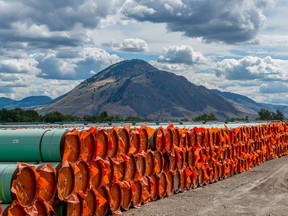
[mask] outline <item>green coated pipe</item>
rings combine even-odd
[[[50,130],[45,132],[42,138],[41,142],[41,146],[40,148],[42,160],[44,162],[60,162],[62,159],[63,151],[64,151],[63,147],[65,140],[65,135],[67,131],[66,129],[57,129],[53,130]]]
[[[68,129],[17,129],[13,130],[10,129],[6,130],[0,130],[0,162],[14,162],[18,161],[25,162],[32,162],[30,161],[39,162],[39,161],[46,162],[59,162],[61,161],[64,149],[65,135]]]
[[[9,129],[7,130],[0,130],[0,161],[6,162],[19,161],[25,162],[32,161],[41,161],[40,145],[43,134],[48,130],[38,129],[17,129],[13,130]]]
[[[17,169],[17,164],[0,164],[0,200],[4,203],[10,203],[12,202],[11,187],[12,179],[16,169]]]
[[[22,206],[27,206],[31,204],[35,200],[36,196],[36,184],[37,180],[36,173],[36,169],[33,165],[29,164],[21,163],[0,163],[0,200],[5,204],[12,203],[13,200],[17,200]]]

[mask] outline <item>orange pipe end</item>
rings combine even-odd
[[[93,134],[88,130],[83,130],[85,131],[81,131],[80,136],[80,153],[79,158],[84,161],[88,163],[93,159],[94,153],[95,152],[94,147],[95,147]]]
[[[28,206],[32,204],[36,199],[37,195],[37,181],[39,177],[39,175],[37,172],[35,167],[24,163],[18,163],[18,167],[12,179],[13,179],[11,187],[12,197],[18,201],[22,206]]]
[[[84,194],[86,194],[89,188],[90,184],[89,166],[88,165],[85,161],[78,161],[75,165],[77,170],[75,173],[75,185],[74,189],[75,193]]]
[[[50,163],[39,166],[37,169],[37,173],[38,172],[40,176],[37,182],[38,198],[38,199],[43,200],[49,203],[53,202],[56,192],[57,187],[56,178],[56,170]]]
[[[59,199],[62,200],[68,200],[71,195],[72,195],[74,191],[75,181],[74,170],[72,166],[68,161],[64,161],[58,165],[56,169],[57,171],[57,194]]]

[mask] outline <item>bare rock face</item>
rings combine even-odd
[[[135,116],[146,117],[152,119],[168,119],[188,117],[194,117],[201,114],[213,112],[218,118],[222,119],[243,114],[238,110],[229,102],[222,97],[202,86],[197,86],[188,81],[185,77],[176,75],[172,73],[160,70],[156,68],[144,61],[135,59],[124,61],[110,66],[92,77],[86,80],[69,92],[63,97],[43,109],[41,113],[56,111],[66,114],[81,116],[88,115],[97,115],[104,111],[111,115],[118,115],[122,117]]]

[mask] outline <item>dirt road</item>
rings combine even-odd
[[[145,205],[138,209],[131,209],[123,214],[127,216],[136,215],[222,215],[232,216],[237,215],[288,215],[288,156],[286,156],[281,158],[265,162],[259,166],[255,167],[250,170],[221,181],[199,188],[165,198]]]

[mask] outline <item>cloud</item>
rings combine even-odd
[[[28,56],[25,57],[27,58],[17,58],[13,59],[7,58],[1,58],[0,56],[0,73],[28,73],[39,72],[39,70],[37,68],[38,62],[34,59]]]
[[[128,52],[143,52],[148,51],[148,46],[146,42],[144,40],[136,38],[131,38],[127,39],[124,39],[120,46],[119,50],[121,51]]]
[[[117,62],[121,61],[122,59],[116,55],[107,53],[105,50],[97,48],[84,48],[80,49],[76,49],[71,51],[70,49],[62,50],[58,53],[59,52],[40,53],[34,55],[35,59],[39,62],[38,67],[42,72],[38,76],[47,79],[52,79],[75,80],[81,80],[89,78],[96,73],[108,66]]]
[[[19,100],[32,95],[45,95],[50,97],[55,98],[66,93],[72,89],[82,81],[74,81],[47,79],[45,79],[30,75],[26,74],[21,77],[19,77],[17,81],[11,82],[0,83],[0,96],[7,97]]]
[[[43,50],[43,52],[37,52],[30,54],[25,54],[22,52],[16,53],[4,52],[5,56],[0,58],[0,96],[9,97],[15,99],[20,99],[30,95],[46,95],[55,98],[73,89],[74,87],[85,79],[89,78],[101,70],[123,59],[114,54],[108,54],[105,50],[97,48],[81,48],[68,48],[56,50]]]
[[[4,47],[9,47],[11,43],[15,44],[19,43],[19,47],[24,42],[28,43],[29,46],[33,46],[45,48],[59,46],[77,46],[86,41],[87,36],[86,34],[89,29],[94,29],[98,27],[101,21],[111,14],[115,14],[119,8],[123,4],[123,0],[118,1],[114,0],[98,1],[90,0],[85,1],[69,0],[54,0],[42,2],[36,0],[18,1],[6,1],[0,0],[0,30],[0,42],[6,46]]]
[[[262,93],[268,94],[283,93],[287,93],[288,91],[288,85],[286,83],[280,82],[271,82],[273,83],[269,82],[271,83],[266,83],[261,85],[259,90],[261,94]]]
[[[148,45],[145,40],[137,38],[128,38],[126,39],[125,39],[120,43],[113,41],[112,41],[108,43],[102,43],[102,46],[112,48],[112,49],[124,52],[140,53],[148,51],[149,49]]]
[[[84,1],[70,0],[54,0],[42,2],[35,0],[28,0],[24,2],[22,1],[1,1],[0,17],[1,19],[1,26],[8,28],[16,22],[22,21],[34,23],[47,26],[51,31],[55,31],[70,30],[76,25],[81,25],[87,28],[95,28],[99,23],[101,19],[112,13],[116,12],[117,8],[116,5],[123,4],[123,1],[116,1],[112,0],[100,1],[88,0]]]
[[[225,59],[219,62],[217,62],[215,70],[218,77],[224,77],[229,80],[260,80],[264,81],[281,80],[288,80],[288,76],[286,73],[288,61],[282,60],[277,60],[273,59],[269,56],[264,58],[249,56],[247,56],[239,60],[235,59]]]
[[[235,0],[228,1],[224,0],[213,1],[215,0],[184,0],[180,1],[166,0],[157,1],[135,0],[128,0],[124,5],[121,12],[127,17],[143,22],[148,21],[155,23],[166,23],[168,31],[182,32],[189,37],[200,37],[207,42],[222,42],[230,44],[249,41],[255,38],[264,25],[265,21],[265,17],[262,10],[271,4],[271,0],[254,0],[256,1],[245,0],[241,1]]]
[[[263,58],[252,56],[247,56],[240,59],[225,59],[217,62],[213,62],[206,58],[205,64],[191,63],[191,58],[186,59],[183,55],[188,53],[187,50],[192,50],[194,49],[189,49],[185,46],[172,46],[174,49],[166,49],[166,52],[158,57],[158,61],[149,61],[157,68],[175,73],[175,74],[185,76],[188,80],[197,85],[202,85],[210,89],[217,89],[221,91],[226,91],[236,93],[247,96],[258,102],[262,102],[280,104],[287,104],[288,98],[287,94],[288,90],[288,86],[286,82],[288,81],[288,60],[279,59],[275,59],[269,56]],[[166,59],[166,61],[159,61],[159,59]]]
[[[174,64],[183,64],[187,65],[202,64],[207,62],[207,59],[199,52],[194,51],[192,47],[183,45],[181,46],[171,46],[165,49],[165,53],[164,54],[159,56],[157,60],[159,62],[164,62]]]

